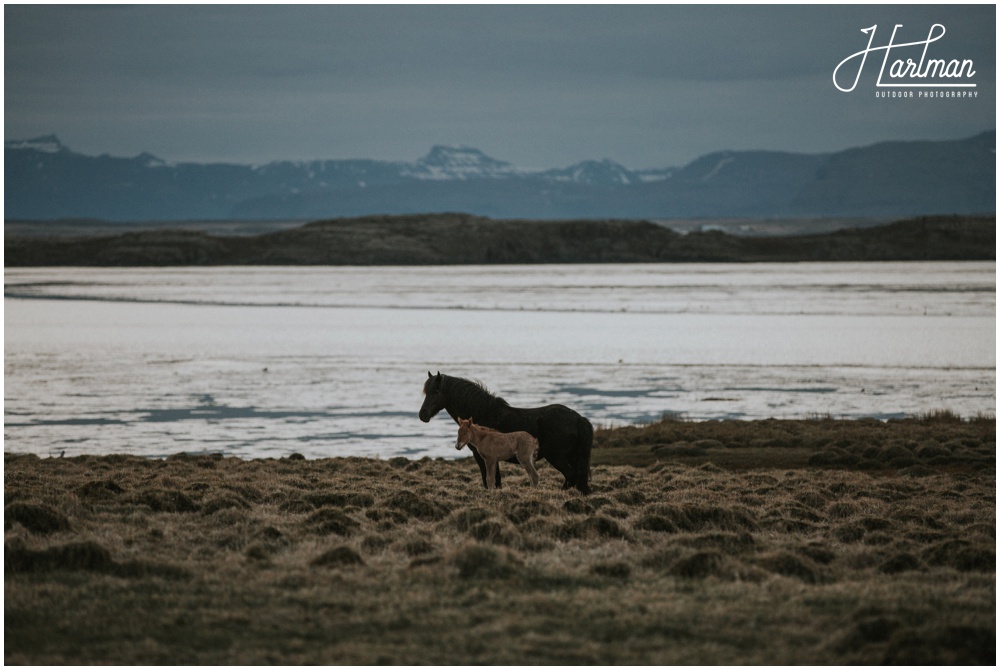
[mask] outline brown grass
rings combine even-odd
[[[540,487],[530,489],[518,467],[505,465],[505,489],[486,493],[471,459],[458,461],[354,458],[251,460],[203,456],[149,460],[126,456],[53,459],[5,454],[5,662],[13,664],[371,664],[993,664],[995,657],[995,424],[928,417],[910,422],[663,422],[649,427],[598,431],[591,496],[560,491],[561,476],[542,462]],[[643,454],[629,465],[623,454]]]

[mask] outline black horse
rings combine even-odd
[[[425,399],[419,411],[420,421],[427,422],[443,409],[457,422],[459,418],[472,419],[478,424],[503,432],[526,431],[539,441],[539,458],[544,458],[566,478],[562,489],[574,487],[583,493],[589,493],[590,459],[593,441],[593,428],[590,422],[572,409],[558,404],[526,409],[512,407],[503,399],[491,393],[479,383],[461,378],[429,373],[424,386]],[[476,449],[472,448],[472,452],[481,470],[484,486],[486,486],[486,464]],[[499,466],[496,471],[495,484],[499,488],[501,479]]]

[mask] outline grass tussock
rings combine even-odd
[[[473,461],[279,458],[247,461],[216,456],[178,456],[158,461],[122,456],[51,459],[5,454],[5,662],[13,664],[631,664],[988,664],[995,655],[995,435],[992,424],[936,417],[902,422],[671,422],[599,432],[590,497],[560,490],[561,477],[542,462],[540,487],[530,488],[519,468],[506,466],[505,489],[484,491]],[[817,463],[813,454],[837,453],[837,464]]]

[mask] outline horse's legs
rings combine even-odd
[[[542,456],[546,458],[552,465],[564,475],[565,479],[562,489],[578,488],[582,493],[590,493],[590,488],[587,482],[589,474],[589,454],[584,458],[580,458],[577,453],[579,447],[577,435],[564,431],[553,431],[546,436],[545,442],[541,447]]]
[[[543,457],[557,470],[564,476],[565,480],[562,489],[565,490],[575,485],[575,476],[571,462],[560,450],[551,450],[545,452]]]
[[[488,484],[486,462],[481,454],[480,454],[478,449],[471,443],[469,446],[480,469],[482,481],[484,488],[490,488]]]

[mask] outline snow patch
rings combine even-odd
[[[144,152],[133,159],[136,163],[148,168],[161,167],[167,167],[172,166],[162,159],[149,153]]]
[[[591,160],[578,163],[567,168],[548,170],[538,175],[548,180],[563,183],[573,183],[593,185],[627,185],[641,181],[640,176],[621,165],[608,159],[599,161]]]
[[[26,140],[15,140],[5,141],[5,149],[32,150],[38,151],[44,153],[57,153],[65,148],[54,134]]]
[[[713,178],[727,165],[734,162],[735,158],[732,156],[725,156],[719,160],[719,162],[707,173],[702,177],[702,181],[707,181]]]

